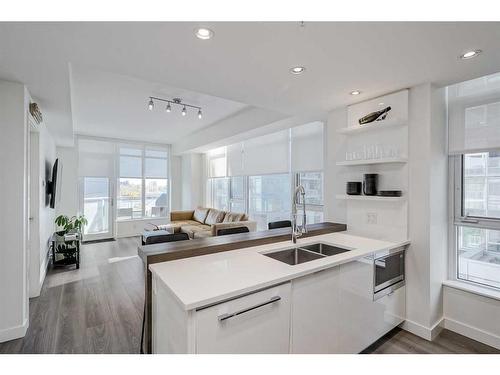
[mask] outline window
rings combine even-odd
[[[243,213],[247,211],[246,208],[246,178],[242,176],[236,177],[231,177],[230,182],[230,211]]]
[[[304,186],[306,193],[306,206],[307,224],[319,223],[323,221],[324,200],[323,195],[323,172],[301,172],[294,174],[295,185],[291,186],[292,179],[290,174],[273,174],[257,176],[244,176],[209,178],[207,182],[207,202],[210,207],[227,211],[247,213],[250,219],[257,221],[258,230],[266,230],[269,222],[281,220],[291,220],[291,211],[292,191],[299,183]],[[296,209],[302,210],[301,201]],[[299,215],[298,220],[302,220],[303,216]]]
[[[133,219],[142,217],[142,180],[138,178],[120,178],[119,181],[118,204],[117,219]]]
[[[257,221],[257,226],[259,230],[267,229],[267,224],[273,221],[290,219],[291,211],[290,174],[277,174],[276,175],[248,176],[248,213],[251,220]]]
[[[500,152],[491,152],[473,153],[455,157],[456,169],[455,188],[458,193],[455,200],[456,251],[457,265],[456,278],[493,287],[500,288],[500,156]]]
[[[229,211],[229,178],[211,178],[209,182],[211,192],[211,207],[222,210]]]
[[[138,219],[152,217],[163,217],[167,216],[169,207],[168,180],[168,153],[165,149],[148,146],[123,145],[119,147],[119,185],[117,195],[117,220]]]
[[[307,223],[308,224],[318,223],[323,221],[324,200],[323,195],[323,172],[300,172],[296,174],[296,186],[301,185],[305,188],[305,192]],[[302,210],[302,205],[299,205],[298,210]]]

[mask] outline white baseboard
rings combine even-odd
[[[20,325],[13,327],[1,330],[0,331],[0,342],[10,341],[11,340],[21,338],[25,336],[29,324],[28,319],[25,319],[25,320],[22,325]]]
[[[443,326],[447,329],[480,342],[493,347],[500,350],[500,336],[490,333],[480,329],[457,321],[449,318],[445,318]]]
[[[402,323],[401,328],[420,337],[430,341],[434,340],[439,334],[443,328],[442,323],[444,318],[442,318],[431,327],[427,327],[415,322],[408,320],[406,320]]]

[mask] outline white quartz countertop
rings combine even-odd
[[[351,235],[346,232],[338,232],[329,234],[297,239],[297,246],[321,242],[330,245],[351,249],[350,251],[292,266],[263,255],[263,253],[294,247],[291,241],[281,242],[183,259],[153,264],[148,267],[158,282],[163,283],[173,294],[185,310],[191,310],[284,282],[331,267],[380,252],[406,245],[410,241],[394,242],[389,242]]]

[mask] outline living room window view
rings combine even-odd
[[[499,22],[186,22],[0,22],[0,140],[1,194],[7,218],[0,227],[0,354],[469,354],[500,354],[500,56],[498,52]]]

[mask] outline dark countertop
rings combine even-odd
[[[224,236],[209,237],[190,240],[141,246],[138,249],[138,254],[145,263],[150,264],[166,261],[226,251],[284,241],[291,239],[291,228],[276,229]],[[326,222],[322,223],[308,225],[308,233],[303,236],[314,236],[329,233],[337,232],[346,230],[346,225],[337,223]]]

